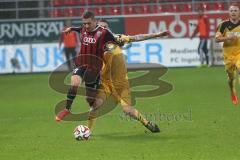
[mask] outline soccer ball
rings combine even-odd
[[[86,126],[82,125],[77,126],[74,130],[74,136],[76,140],[88,140],[90,137],[91,133],[90,129]]]

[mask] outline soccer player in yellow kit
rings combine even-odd
[[[217,28],[217,31],[215,37],[216,42],[223,42],[223,50],[225,67],[228,77],[228,82],[230,89],[232,102],[236,105],[238,104],[238,99],[236,90],[235,85],[236,73],[237,71],[239,75],[240,73],[240,9],[238,4],[231,4],[229,7],[229,19],[222,22],[221,22]]]
[[[97,110],[103,103],[107,98],[111,94],[117,103],[120,103],[124,113],[139,121],[147,128],[153,133],[160,132],[159,127],[154,123],[144,118],[142,114],[136,109],[131,105],[131,99],[129,81],[128,81],[126,65],[124,56],[120,47],[115,44],[110,43],[105,46],[106,50],[104,57],[105,64],[102,69],[102,83],[97,97],[91,111],[90,111],[88,123],[88,127],[92,130],[93,122],[97,115]],[[148,34],[132,36],[118,35],[116,39],[122,44],[137,41],[141,41],[154,38],[161,37],[169,35],[168,31],[155,34]],[[105,20],[101,20],[97,23],[102,26],[108,28],[108,22]]]

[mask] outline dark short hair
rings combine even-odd
[[[94,12],[90,11],[85,11],[82,16],[82,18],[87,19],[89,18],[94,19],[95,17],[95,16]]]
[[[239,8],[240,10],[240,7],[238,3],[234,2],[232,3],[230,3],[229,7],[234,6]]]
[[[107,24],[109,27],[110,24],[108,20],[103,18],[102,18],[97,21],[99,22],[103,22]]]

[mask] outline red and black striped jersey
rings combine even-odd
[[[89,32],[85,29],[85,27],[72,28],[72,30],[76,31],[81,33],[80,39],[81,47],[80,51],[77,55],[76,60],[75,59],[76,66],[86,66],[93,69],[93,68],[98,70],[99,72],[101,69],[103,64],[104,46],[107,43],[111,42],[115,43],[116,42],[113,34],[111,31],[98,25],[97,25],[95,29],[93,31]]]

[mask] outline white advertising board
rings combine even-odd
[[[31,70],[31,61],[30,50],[30,46],[28,45],[4,45],[0,46],[0,73],[10,73],[17,72],[15,73],[30,72]]]
[[[184,39],[167,39],[149,40],[141,42],[133,43],[132,42],[131,47],[130,47],[124,50],[124,54],[126,55],[126,61],[128,64],[145,63],[152,63],[161,64],[167,67],[181,67],[196,66],[200,65],[200,57],[198,54],[198,50],[199,39],[197,38],[192,39],[186,38],[182,38]],[[216,50],[216,46],[220,46],[218,45],[214,45],[215,49],[212,51],[214,51],[212,54],[210,47],[209,50],[210,63],[212,63],[218,65],[222,65],[223,63],[222,59],[223,60],[221,51],[220,47],[217,47],[218,49],[216,54],[215,52]]]
[[[163,39],[149,40],[141,42],[132,43],[130,47],[123,49],[123,51],[126,56],[126,63],[131,64],[139,64],[143,63],[152,64],[159,64],[163,65],[167,67],[181,67],[196,66],[200,65],[200,59],[197,51],[199,40],[198,38],[191,39],[185,38],[177,39]],[[66,60],[62,47],[60,50],[58,47],[58,43],[47,43],[45,44],[40,44],[12,45],[4,45],[0,46],[0,73],[10,73],[15,72],[19,73],[26,72],[50,72],[54,70],[61,65],[66,62]],[[222,45],[216,44],[212,41],[209,46],[210,63],[214,65],[223,65],[223,60],[221,46]],[[68,69],[63,64],[63,70]],[[14,67],[13,59],[17,63]]]

